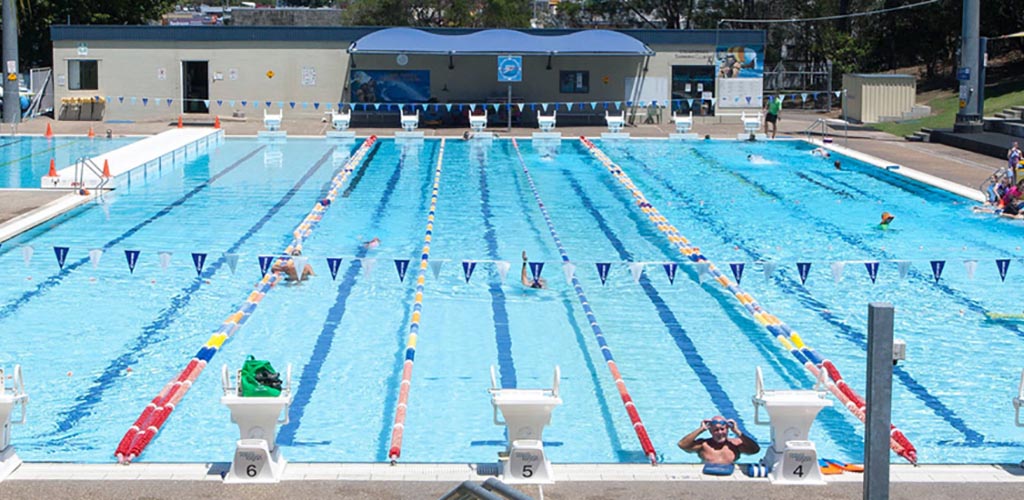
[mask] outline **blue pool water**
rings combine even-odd
[[[574,139],[554,146],[520,140],[522,163],[508,140],[488,145],[446,142],[430,259],[445,262],[437,278],[428,272],[401,460],[413,462],[491,462],[505,445],[503,429],[493,424],[488,392],[490,365],[503,387],[549,387],[553,366],[561,366],[563,400],[543,438],[554,462],[642,462],[646,461],[577,296],[562,276],[558,251],[522,171],[526,163],[638,409],[662,461],[696,462],[674,444],[702,420],[718,413],[736,418],[764,447],[769,429],[753,424],[754,366],[762,367],[768,388],[810,388],[814,382],[801,366],[718,285],[698,281],[698,274],[638,210],[631,195]],[[629,174],[653,205],[718,267],[745,262],[742,286],[840,369],[854,389],[864,394],[867,302],[888,301],[896,306],[896,335],[908,343],[908,360],[895,368],[893,420],[917,447],[921,463],[1017,462],[1024,436],[1011,422],[1024,345],[1021,325],[986,321],[985,312],[1018,312],[1021,224],[972,214],[965,201],[845,157],[842,172],[807,153],[812,147],[799,141],[769,143],[633,141],[597,144]],[[10,278],[0,288],[0,328],[5,336],[0,364],[22,363],[31,397],[29,424],[15,429],[14,443],[25,460],[108,462],[124,433],[147,404],[244,300],[260,277],[258,256],[279,253],[355,146],[292,138],[282,145],[230,138],[211,153],[175,167],[175,173],[125,189],[2,245],[0,259]],[[239,366],[249,353],[293,369],[296,392],[290,422],[278,434],[285,456],[294,461],[386,461],[397,400],[414,287],[439,140],[411,146],[384,139],[364,158],[303,249],[319,275],[302,284],[273,288],[238,334],[225,344],[140,459],[146,461],[227,461],[238,435],[219,399],[221,365]],[[822,456],[861,462],[863,426],[839,405],[822,412],[810,434]],[[518,282],[521,251],[543,263],[550,290],[525,290]],[[404,283],[398,280],[393,259],[414,259]],[[638,284],[629,276],[628,261],[649,263]],[[897,215],[888,232],[875,228],[882,210]],[[190,253],[208,254],[203,276],[197,277]],[[673,285],[660,268],[668,260],[681,264]],[[1000,281],[994,259],[1012,259],[1006,282]],[[508,278],[501,284],[493,260],[512,262]],[[872,284],[862,262],[880,260],[877,283]],[[63,271],[56,264],[53,246],[70,247]],[[124,250],[141,251],[134,273],[128,273]],[[597,277],[596,262],[613,262],[606,285]],[[468,284],[461,269],[463,260],[480,260]],[[947,262],[939,282],[931,277],[930,260]],[[345,258],[332,281],[325,257]],[[796,262],[811,263],[806,283],[801,285]],[[911,261],[908,276],[900,280],[895,260]],[[86,257],[93,247],[106,250],[96,267]],[[833,279],[832,262],[847,262],[840,282]],[[360,244],[376,235],[384,244],[368,252]],[[978,260],[976,275],[968,279],[963,260]],[[172,252],[170,266],[162,270],[157,253]],[[31,245],[36,252],[26,266],[21,245]],[[759,154],[772,164],[752,165],[746,155]],[[779,265],[766,280],[761,261]],[[223,253],[240,255],[233,273]]]
[[[134,138],[100,139],[90,139],[86,137],[67,137],[61,136],[48,139],[41,137],[19,136],[0,136],[0,188],[40,188],[40,177],[47,175],[51,158],[55,160],[57,169],[61,169],[74,163],[78,158],[95,156],[122,147],[135,141]]]

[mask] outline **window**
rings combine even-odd
[[[70,60],[68,63],[68,86],[69,90],[98,90],[98,60]]]
[[[560,93],[579,93],[584,94],[589,93],[589,71],[560,71]]]

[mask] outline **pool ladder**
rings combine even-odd
[[[824,118],[818,118],[800,133],[805,135],[806,138],[810,143],[812,134],[818,134],[823,138],[829,135],[828,131],[830,127],[829,122]],[[844,133],[844,145],[848,145],[848,122],[843,121]]]
[[[85,175],[86,171],[92,172],[99,180],[98,184],[92,187],[95,189],[103,189],[110,180],[110,178],[103,175],[103,169],[96,164],[91,158],[82,156],[75,161],[74,182],[74,186],[81,188],[85,188]]]

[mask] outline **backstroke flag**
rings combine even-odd
[[[237,253],[224,253],[224,257],[227,264],[232,274],[235,273],[239,256]]]
[[[275,257],[273,256],[268,256],[258,256],[259,265],[261,270],[261,274],[264,276],[267,274]]]
[[[60,269],[63,269],[68,251],[69,251],[69,247],[58,247],[53,247],[55,255],[59,265]]]
[[[511,267],[511,263],[507,261],[496,261],[495,264],[498,273],[500,277],[501,283],[504,283],[507,275]]]
[[[158,255],[160,266],[162,270],[166,270],[169,266],[172,254],[172,252],[168,251],[159,251]]]
[[[934,279],[937,283],[941,276],[944,267],[945,261],[935,260],[930,262],[931,268],[933,272]]]
[[[801,284],[805,284],[811,264],[812,263],[806,262],[797,262],[798,273],[801,281]]]
[[[397,272],[401,282],[404,282],[404,278],[410,261],[409,259],[395,259],[394,262]]]
[[[130,274],[133,274],[140,252],[139,250],[126,250],[124,251],[128,267],[129,267]]]
[[[845,262],[840,261],[838,262],[833,262],[831,265],[831,269],[834,280],[837,283],[841,281],[845,264]]]
[[[1010,262],[1010,259],[997,259],[996,264],[1000,275],[1001,281],[1005,282],[1005,278],[1007,273]]]
[[[674,281],[677,269],[677,263],[668,263],[663,265],[663,267],[671,284],[674,284]]]
[[[326,258],[327,262],[332,278],[332,280],[336,280],[337,274],[340,268],[340,265],[343,259],[341,258]]]
[[[534,282],[540,279],[541,274],[544,264],[543,262],[530,262],[529,265]]]
[[[973,280],[977,266],[978,262],[977,260],[964,260],[964,264],[967,275],[969,280]]]
[[[611,263],[596,263],[596,265],[598,272],[602,285],[605,285],[608,275],[610,269]]]
[[[476,265],[476,261],[463,261],[462,264],[463,269],[466,283],[469,283],[472,274],[474,270]]]
[[[98,266],[103,253],[103,249],[99,248],[94,248],[89,251],[89,258],[92,264],[94,269],[99,267]]]
[[[197,276],[201,276],[202,271],[206,260],[207,254],[203,253],[192,253],[191,255],[197,274]]]
[[[876,260],[875,262],[865,262],[864,264],[866,268],[872,283],[876,282],[877,275],[879,264]]]
[[[740,284],[744,268],[744,263],[729,263],[730,267],[737,284],[738,285]]]

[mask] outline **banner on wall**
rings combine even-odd
[[[352,73],[350,84],[351,94],[351,103],[398,103],[402,104],[427,102],[430,98],[430,72],[426,70],[357,70]]]
[[[719,46],[716,51],[716,86],[718,102],[716,103],[719,108],[761,108],[763,96],[763,46]]]

